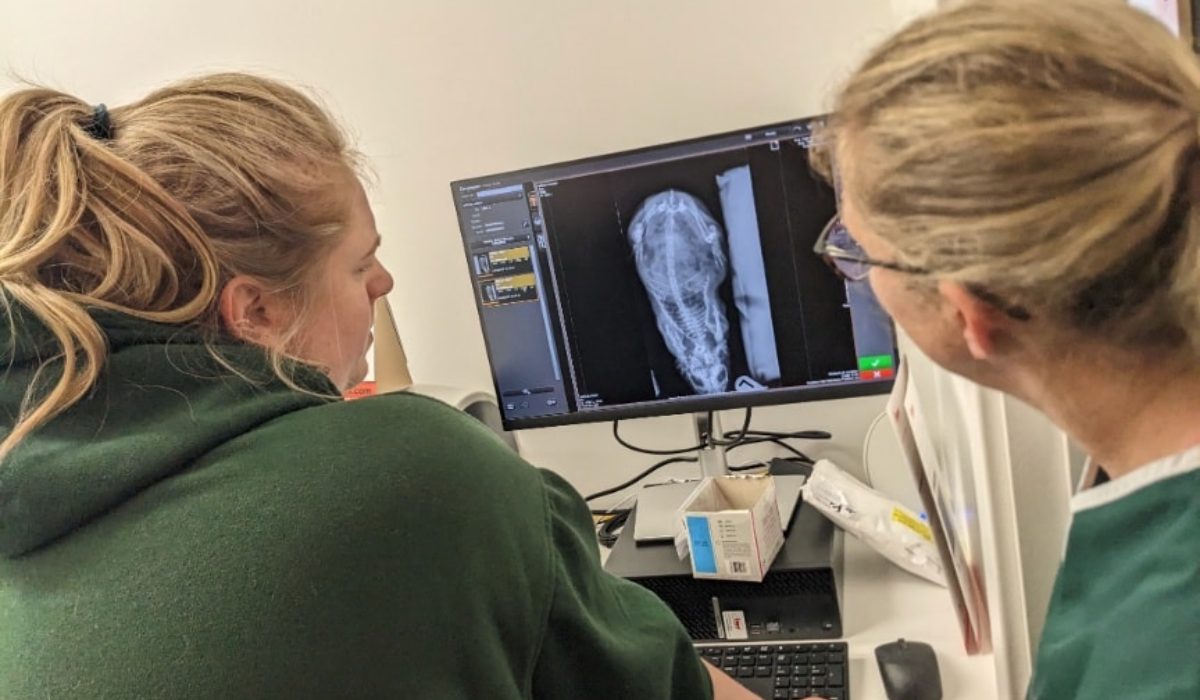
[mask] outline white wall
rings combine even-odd
[[[606,0],[468,0],[459,2],[262,0],[128,0],[101,6],[80,0],[0,0],[0,67],[94,101],[120,105],[175,77],[217,68],[257,69],[290,78],[315,87],[358,137],[380,178],[372,196],[385,242],[381,254],[398,279],[392,302],[416,381],[490,388],[490,380],[447,184],[453,179],[623,149],[791,118],[822,111],[833,88],[868,47],[912,15],[934,5],[934,0]],[[606,425],[534,431],[522,436],[523,449],[535,463],[559,469],[585,491],[634,473],[644,462],[614,448]],[[836,432],[835,450],[854,462],[866,423],[882,408],[878,399],[764,411],[764,427],[825,427]],[[690,441],[686,419],[641,420],[629,428],[631,437],[663,446]]]

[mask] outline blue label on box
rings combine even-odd
[[[701,516],[687,516],[686,520],[689,537],[691,556],[695,573],[716,574],[717,570],[710,531],[708,518]]]

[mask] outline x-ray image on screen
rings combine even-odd
[[[726,231],[713,217],[699,198],[673,188],[649,196],[638,208],[627,232],[638,274],[645,287],[659,330],[681,373],[697,394],[721,393],[732,389],[745,390],[760,389],[781,379],[749,166],[738,166],[715,176]],[[727,278],[728,271],[748,370],[730,387],[728,330],[731,325],[718,291]]]
[[[776,326],[780,321],[771,305],[763,238],[756,206],[752,154],[749,149],[710,154],[678,162],[659,162],[625,170],[556,181],[543,191],[542,204],[555,243],[564,311],[569,320],[577,372],[588,391],[606,403],[761,390],[781,385],[782,375]],[[792,250],[787,228],[776,225],[771,234],[774,251]],[[776,184],[777,154],[764,149],[761,161]],[[789,274],[776,283],[793,283]],[[601,354],[592,349],[601,347],[610,350]]]
[[[669,189],[650,196],[639,205],[628,229],[628,238],[637,272],[644,286],[660,333],[680,372],[696,393],[707,394],[725,392],[729,383],[728,323],[724,306],[716,291],[725,280],[728,267],[722,230],[699,199],[680,190]]]

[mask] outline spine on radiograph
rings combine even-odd
[[[679,190],[669,189],[647,197],[637,209],[627,233],[637,271],[649,297],[657,327],[680,372],[697,394],[726,392],[729,382],[728,320],[717,290],[727,276],[728,264],[723,248],[721,228],[698,198]]]

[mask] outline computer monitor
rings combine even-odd
[[[809,168],[808,154],[820,116],[640,149],[457,181],[451,186],[503,423],[508,430],[876,394],[889,392],[896,361],[894,330],[866,283],[845,283],[812,251],[816,239],[837,214],[833,190]]]

